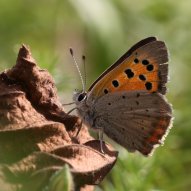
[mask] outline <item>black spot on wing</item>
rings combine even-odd
[[[107,94],[108,92],[108,90],[106,89],[104,89],[104,93]]]
[[[142,64],[144,65],[148,65],[149,63],[149,61],[145,59],[146,60],[142,60]]]
[[[150,65],[147,65],[146,69],[149,71],[153,71],[154,67],[152,64],[148,64]]]
[[[119,86],[119,82],[117,80],[113,80],[112,83],[112,84],[114,87],[118,87]]]
[[[143,81],[147,80],[146,79],[146,78],[142,73],[140,76],[139,74],[139,79]]]
[[[151,82],[147,82],[146,81],[145,86],[147,90],[151,90],[152,88],[152,83]]]
[[[131,69],[127,69],[124,71],[128,78],[132,78],[134,75],[134,74]]]
[[[140,62],[139,61],[136,57],[134,60],[135,65],[136,64]]]

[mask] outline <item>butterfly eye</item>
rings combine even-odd
[[[83,100],[86,96],[86,95],[87,94],[83,93],[79,95],[78,100],[79,102]]]

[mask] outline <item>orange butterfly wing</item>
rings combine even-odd
[[[165,63],[168,61],[168,54],[167,49],[164,42],[158,40],[154,37],[150,37],[139,42],[135,45],[126,53],[114,64],[103,73],[91,86],[88,91],[89,97],[91,100],[95,100],[107,94],[116,92],[125,91],[141,91],[139,92],[145,91],[149,93],[155,93],[166,94],[166,84],[168,76],[168,64]],[[143,146],[141,150],[139,150],[142,154],[146,155],[150,154],[156,144],[162,143],[162,141],[164,136],[168,131],[169,126],[171,122],[171,108],[169,104],[164,100],[163,104],[159,105],[158,111],[163,113],[158,119],[154,126],[149,126],[150,129],[147,136],[142,143]]]
[[[92,85],[89,90],[90,95],[97,98],[111,92],[123,91],[144,90],[151,92],[159,92],[165,95],[166,91],[165,83],[167,82],[168,68],[168,64],[164,64],[168,61],[167,49],[163,41],[157,41],[155,37],[151,37],[139,42],[133,47],[124,55],[113,65],[100,76]]]

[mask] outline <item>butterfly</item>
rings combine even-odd
[[[154,37],[149,37],[140,41],[131,48],[120,58],[104,72],[99,77],[90,87],[87,92],[84,90],[75,92],[73,99],[76,105],[77,111],[79,116],[85,124],[94,129],[98,129],[119,144],[124,147],[130,152],[138,151],[146,156],[151,154],[155,147],[163,143],[164,139],[170,128],[172,120],[172,110],[171,106],[167,101],[164,95],[165,95],[167,89],[166,84],[168,80],[168,54],[166,46],[164,42],[158,40]]]

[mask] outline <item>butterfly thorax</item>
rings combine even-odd
[[[87,103],[87,92],[77,91],[75,91],[73,96],[73,100],[75,103],[76,104],[77,112],[79,116],[83,121],[87,125],[91,127],[93,126],[93,114],[92,107],[90,107]]]

